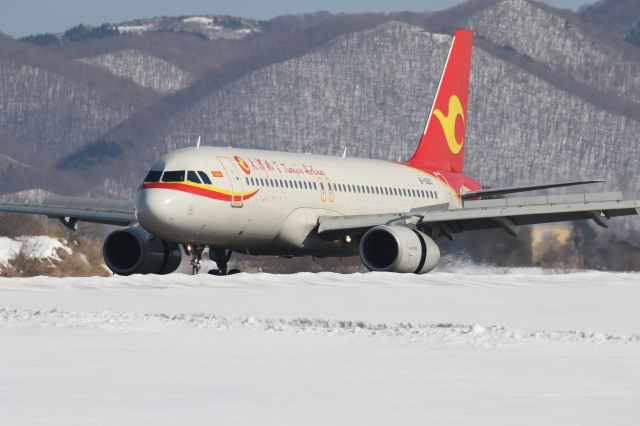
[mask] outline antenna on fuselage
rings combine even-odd
[[[201,141],[201,136],[198,136],[196,148],[199,149]]]
[[[342,155],[342,158],[346,158],[347,154],[347,147],[345,147]]]

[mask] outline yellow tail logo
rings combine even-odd
[[[443,129],[448,146],[452,154],[456,155],[461,151],[464,143],[464,138],[459,143],[456,137],[455,130],[455,126],[458,115],[461,117],[466,126],[463,108],[458,97],[454,95],[452,95],[449,100],[448,110],[448,114],[446,117],[439,109],[435,109],[434,114],[439,121]]]

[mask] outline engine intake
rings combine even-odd
[[[144,274],[169,274],[177,269],[181,261],[181,254],[180,247],[176,244],[163,241],[154,237],[143,229],[136,226],[121,230],[117,230],[108,235],[103,246],[103,257],[110,270],[119,275]]]
[[[434,241],[422,232],[402,226],[394,226],[382,225],[373,228],[366,232],[360,242],[360,252],[361,260],[368,269],[374,271],[382,271],[423,274],[433,270],[437,265],[440,259],[440,250]]]

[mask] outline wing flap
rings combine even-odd
[[[332,217],[320,217],[319,222],[318,233],[322,238],[335,239],[347,235],[358,235],[375,226],[391,223],[398,220],[405,220],[409,223],[417,220],[417,226],[425,228],[445,228],[453,233],[474,230],[500,228],[511,230],[513,226],[592,219],[602,226],[608,218],[638,214],[640,207],[640,200],[631,200],[623,201],[619,193],[602,193],[598,194],[578,194],[566,196],[529,197],[521,200],[515,199],[480,200],[471,202],[465,202],[463,208],[448,210],[428,208],[424,209],[416,209],[406,213]]]
[[[468,200],[478,198],[503,195],[522,192],[526,192],[538,190],[557,188],[597,183],[601,183],[605,180],[594,179],[590,180],[563,182],[546,184],[519,186],[500,188],[491,188],[467,192],[461,195],[462,200]]]

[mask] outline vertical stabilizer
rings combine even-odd
[[[413,156],[407,163],[411,166],[439,171],[447,171],[462,173],[463,167],[466,120],[467,104],[472,46],[472,32],[458,29],[455,34],[430,114],[418,148]]]

